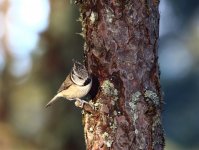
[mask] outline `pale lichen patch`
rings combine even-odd
[[[95,12],[91,12],[90,18],[91,24],[95,23],[95,22],[98,18],[98,14]]]
[[[144,94],[144,97],[148,98],[150,98],[145,100],[150,100],[148,99],[152,100],[152,101],[155,105],[159,105],[159,99],[158,95],[154,92],[150,90],[146,90]]]
[[[115,132],[117,128],[117,124],[116,119],[114,119],[110,126],[111,130],[112,128],[112,133],[116,133]]]
[[[158,126],[162,125],[161,124],[161,120],[159,115],[157,113],[157,115],[153,117],[153,121],[152,128],[153,132],[157,127]]]
[[[113,140],[108,140],[105,144],[108,146],[106,147],[111,147],[111,146],[113,142]]]
[[[138,134],[138,130],[136,128],[135,130],[135,134]]]
[[[137,102],[138,101],[140,96],[141,96],[141,92],[139,91],[135,92],[132,96],[132,102]]]
[[[99,99],[98,99],[96,103],[93,104],[94,108],[94,110],[99,110],[102,104],[99,102],[98,103]]]
[[[131,101],[129,103],[129,105],[131,109],[130,109],[132,114],[132,118],[133,124],[135,127],[135,133],[137,136],[138,132],[138,129],[136,127],[136,121],[138,118],[138,112],[136,110],[136,106],[138,105],[136,105],[139,100],[141,95],[142,95],[140,91],[135,92],[132,96],[131,99]]]
[[[138,114],[134,113],[133,117],[134,115],[133,119],[134,117],[134,121],[136,121],[138,118]]]
[[[152,134],[153,132],[153,137],[157,137],[158,134],[157,129],[161,127],[161,118],[159,114],[157,114],[157,115],[153,117],[152,132],[153,130]],[[164,141],[163,141],[160,139],[156,140],[153,140],[153,149],[155,149],[156,145],[164,145]]]
[[[103,139],[106,140],[109,136],[110,135],[106,132],[105,131],[102,135]]]
[[[111,105],[115,105],[115,101],[112,100],[111,103]]]
[[[141,92],[138,91],[136,92],[132,95],[131,101],[129,102],[129,106],[130,106],[132,111],[134,111],[136,106],[136,102],[138,101],[140,96],[141,96]]]
[[[104,143],[108,148],[111,147],[111,146],[113,142],[113,141],[107,132],[104,132],[102,135],[102,137],[104,141]]]
[[[116,101],[120,98],[116,97],[115,96],[114,101]]]
[[[106,16],[107,20],[106,18],[107,22],[112,23],[114,16],[113,12],[111,10],[107,9],[106,10]]]
[[[110,80],[105,80],[102,85],[101,88],[102,86],[102,92],[103,90],[104,94],[111,96],[118,96],[118,91],[119,90],[115,89],[114,84],[109,81]],[[114,100],[118,100],[118,97],[115,97]]]
[[[90,127],[89,130],[89,132],[93,132],[94,131],[93,127]]]
[[[117,115],[117,111],[114,111],[113,113],[116,117]]]

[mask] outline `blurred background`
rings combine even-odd
[[[74,103],[62,100],[58,102],[50,108],[45,109],[45,105],[54,95],[72,66],[71,61],[73,58],[77,60],[82,60],[83,56],[83,39],[77,33],[81,33],[81,27],[80,23],[76,21],[79,17],[78,7],[66,0],[36,0],[32,1],[22,0],[0,0],[0,150],[85,150],[83,131],[81,120],[81,111],[75,108]],[[166,150],[199,150],[199,117],[197,116],[199,112],[199,4],[199,0],[161,0],[160,7],[160,35],[159,60],[161,71],[161,81],[165,102],[163,114],[163,121],[166,137]]]

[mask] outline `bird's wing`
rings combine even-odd
[[[65,80],[60,87],[57,93],[61,92],[61,91],[65,90],[70,86],[73,84],[73,83],[70,78],[70,73],[66,78]]]

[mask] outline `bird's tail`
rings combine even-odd
[[[46,107],[46,108],[50,106],[57,101],[59,97],[62,97],[62,95],[60,95],[59,93],[53,97],[47,104],[45,107]]]

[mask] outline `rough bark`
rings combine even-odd
[[[97,82],[94,83],[95,90],[91,91],[91,94],[96,93],[92,99],[92,103],[95,111],[85,111],[83,120],[84,124],[84,128],[87,150],[104,150],[108,149],[115,150],[162,150],[164,147],[164,135],[161,120],[161,114],[162,100],[159,77],[158,57],[157,53],[159,33],[159,15],[158,8],[159,2],[156,0],[86,0],[82,1],[80,0],[75,2],[79,4],[80,9],[83,33],[85,40],[85,56],[88,69],[99,82],[99,89],[95,91],[98,86]]]

